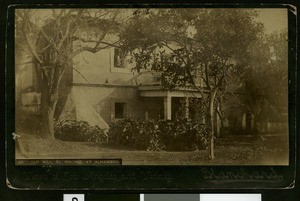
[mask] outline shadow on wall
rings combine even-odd
[[[103,129],[107,129],[110,123],[116,119],[117,119],[116,115],[118,112],[119,118],[129,117],[134,118],[144,118],[144,104],[141,98],[139,97],[137,87],[133,86],[128,87],[116,86],[73,86],[70,94],[63,110],[60,120],[69,119],[74,119],[80,121],[86,121],[93,125],[97,125]],[[115,108],[117,104],[118,108]]]
[[[103,118],[105,122],[109,124],[116,120],[123,118],[129,117],[130,118],[140,119],[144,119],[145,107],[145,105],[142,98],[140,97],[139,96],[138,91],[136,87],[118,87],[120,88],[115,88],[107,95],[99,101],[93,106],[94,110]]]

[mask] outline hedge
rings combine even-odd
[[[73,141],[92,142],[107,142],[107,134],[98,126],[97,125],[93,126],[88,123],[88,122],[84,121],[68,120],[63,120],[65,121],[58,122],[56,123],[55,128],[55,137],[58,139],[65,141]]]
[[[108,138],[109,142],[115,145],[120,145],[135,149],[142,150],[149,150],[156,151],[160,150],[177,151],[184,151],[201,149],[205,149],[208,147],[207,132],[207,126],[203,124],[199,124],[188,119],[180,120],[154,120],[150,121],[136,120],[126,118],[113,123],[112,123],[108,131]]]

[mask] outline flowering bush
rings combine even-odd
[[[107,142],[107,134],[98,126],[93,126],[88,123],[88,122],[84,121],[68,120],[63,120],[65,121],[58,122],[55,127],[55,137],[58,139],[66,141],[76,141],[95,142]]]
[[[207,126],[202,124],[198,124],[187,119],[183,120],[173,120],[175,121],[167,120],[162,120],[148,121],[134,120],[128,118],[112,123],[108,132],[109,142],[118,145],[124,145],[133,148],[143,150],[165,150],[180,151],[202,149],[206,149],[208,145],[207,137],[206,136],[207,130]]]

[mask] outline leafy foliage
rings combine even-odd
[[[88,123],[88,122],[84,121],[68,120],[63,120],[65,121],[58,122],[55,126],[55,137],[58,139],[65,141],[72,141],[91,142],[107,142],[107,134],[98,126],[93,126]]]
[[[252,55],[253,64],[249,76],[245,78],[247,85],[247,89],[254,95],[259,95],[265,99],[278,110],[280,111],[280,108],[287,108],[288,78],[288,53],[287,32],[282,32],[269,35],[265,37],[261,44],[262,47],[258,50],[253,50]],[[260,63],[256,63],[258,62],[254,58],[260,58]],[[255,54],[260,54],[259,57]]]
[[[266,120],[266,118],[271,117],[271,119],[280,119],[280,113],[287,113],[288,103],[287,96],[288,98],[288,51],[287,32],[280,32],[264,36],[251,45],[248,52],[244,54],[244,57],[239,62],[236,69],[240,75],[232,85],[235,85],[236,91],[245,95],[238,97],[226,97],[226,104],[236,105],[238,104],[244,107],[247,112],[255,119],[262,118]],[[266,112],[261,112],[267,108],[269,108]],[[239,87],[236,83],[242,83]]]
[[[146,69],[150,69],[154,71],[161,72],[160,80],[163,86],[168,89],[191,86],[200,90],[197,85],[197,79],[203,80],[207,88],[211,90],[225,86],[228,76],[233,73],[237,73],[235,66],[245,52],[249,51],[250,44],[257,40],[261,34],[262,28],[262,24],[256,22],[254,19],[258,14],[254,11],[243,9],[171,9],[163,9],[158,10],[148,10],[138,12],[132,19],[127,27],[120,36],[122,43],[122,48],[132,53],[136,70]]]
[[[165,148],[159,136],[159,131],[155,122],[151,121],[143,121],[126,118],[111,124],[108,133],[109,138],[109,142],[116,145],[123,145],[132,148],[142,150],[150,150],[157,151],[162,150]]]
[[[255,20],[258,13],[249,9],[190,9],[170,9],[144,10],[136,13],[125,30],[121,35],[122,44],[123,49],[132,53],[133,57],[132,63],[135,63],[135,70],[149,69],[156,72],[160,72],[159,79],[163,87],[169,90],[182,87],[185,88],[192,88],[202,95],[202,99],[206,99],[207,109],[206,113],[209,118],[210,148],[210,157],[214,159],[214,118],[216,111],[215,105],[228,90],[228,83],[231,77],[242,75],[243,71],[236,70],[238,67],[245,68],[248,64],[239,65],[244,58],[245,53],[249,52],[251,46],[262,34],[263,26]]]
[[[171,120],[165,121],[161,121],[159,125],[161,132],[162,141],[163,141],[165,145],[167,150],[191,150],[206,149],[208,146],[208,138],[207,133],[208,135],[208,129],[207,125],[203,124],[199,124],[188,119],[181,120],[177,119],[178,120],[170,121]]]
[[[207,126],[198,124],[188,119],[182,120],[161,120],[149,121],[133,120],[128,118],[116,122],[111,125],[108,134],[109,138],[109,142],[116,145],[123,145],[132,148],[142,150],[149,150],[156,151],[160,150],[181,151],[201,149],[206,149],[208,145],[207,136]]]

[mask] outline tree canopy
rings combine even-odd
[[[287,32],[280,32],[267,35],[260,40],[260,43],[255,46],[249,55],[248,59],[251,67],[243,77],[243,81],[246,85],[246,90],[249,95],[248,100],[248,104],[250,108],[256,107],[253,99],[264,101],[266,101],[273,109],[278,114],[287,112],[288,102],[288,53]],[[256,113],[260,110],[260,106],[256,111],[251,108],[253,115],[259,115]]]
[[[258,13],[256,11],[247,9],[158,9],[152,10],[150,9],[137,12],[130,22],[126,29],[121,35],[122,43],[125,50],[131,52],[133,56],[133,62],[136,70],[147,69],[161,73],[159,79],[164,87],[171,90],[177,87],[192,87],[196,89],[202,94],[202,98],[207,100],[207,113],[210,119],[211,147],[211,157],[214,158],[213,148],[214,132],[214,116],[216,109],[215,103],[222,94],[226,92],[228,81],[231,77],[239,76],[249,64],[245,63],[244,57],[251,51],[251,44],[255,43],[262,35],[263,25],[254,20]],[[200,84],[204,82],[204,86]]]

